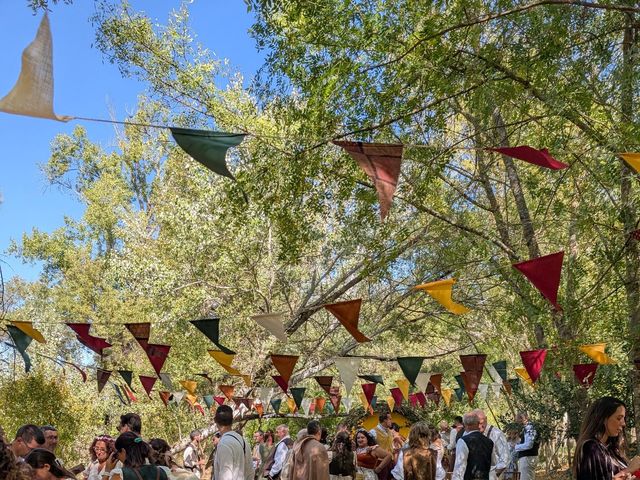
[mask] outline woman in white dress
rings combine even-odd
[[[357,472],[362,474],[365,480],[379,480],[378,473],[382,472],[392,461],[392,457],[390,453],[375,444],[374,438],[365,430],[359,430],[356,435],[356,440]]]

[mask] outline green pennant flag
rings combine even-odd
[[[331,414],[335,413],[335,410],[332,404],[330,403],[325,405],[325,408],[328,413]]]
[[[398,357],[397,361],[402,370],[404,375],[413,386],[424,361],[424,357]]]
[[[462,401],[463,396],[464,392],[464,389],[465,388],[462,387],[454,389],[458,401]]]
[[[275,414],[279,414],[280,407],[282,402],[282,399],[278,398],[272,398],[270,401],[270,403],[273,409]]]
[[[466,392],[464,382],[461,375],[456,375],[455,378],[459,386],[459,387],[462,391],[462,393]]]
[[[189,321],[199,330],[223,352],[230,355],[234,355],[236,352],[233,351],[224,346],[219,343],[219,327],[220,319],[216,317],[203,318],[203,319]]]
[[[31,361],[29,356],[26,351],[27,347],[31,344],[32,338],[27,335],[15,326],[11,325],[7,325],[7,329],[14,343],[15,347],[23,358],[25,366],[25,372],[29,372],[31,368]]]
[[[300,409],[306,388],[302,387],[292,387],[291,389],[290,387],[290,392],[293,397],[294,400],[297,408]]]
[[[189,155],[194,159],[215,173],[229,178],[235,181],[235,178],[228,168],[226,162],[226,153],[229,148],[237,146],[243,141],[245,134],[230,133],[201,130],[178,128],[170,128],[173,137],[177,144]]]
[[[375,383],[379,384],[384,385],[383,377],[380,375],[358,375],[358,377],[369,382]]]
[[[374,395],[371,400],[370,403],[371,408],[374,409],[376,408],[377,404],[377,397],[378,396]]]
[[[506,360],[503,360],[495,362],[492,365],[495,369],[503,381],[507,381],[507,362]]]
[[[114,388],[119,399],[122,404],[126,406],[127,405],[129,404],[125,399],[123,396],[119,386],[115,383],[111,382],[109,382]]]
[[[118,370],[118,372],[123,379],[131,390],[135,392],[132,386],[132,377],[133,373],[132,371],[124,370]]]
[[[214,402],[214,399],[212,395],[205,395],[204,394],[203,399],[208,408],[211,408]]]

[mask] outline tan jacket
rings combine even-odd
[[[329,480],[329,460],[326,448],[312,436],[307,436],[294,444],[293,451],[291,480]]]

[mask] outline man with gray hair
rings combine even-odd
[[[496,464],[491,468],[489,480],[496,480],[508,466],[510,459],[510,455],[506,437],[504,433],[497,427],[488,424],[485,412],[481,409],[476,409],[471,413],[475,413],[479,419],[479,431],[494,442],[494,451],[496,459]]]
[[[476,413],[471,412],[463,415],[463,424],[466,431],[456,444],[456,457],[452,480],[489,480],[490,470],[495,463],[494,445],[492,440],[484,436],[479,430],[480,419]]]
[[[293,442],[289,436],[289,429],[286,424],[282,424],[276,427],[276,434],[280,441],[274,447],[265,464],[264,471],[265,477],[269,479],[277,479],[279,478],[284,465],[287,454],[293,443]]]
[[[202,468],[204,462],[200,457],[200,447],[199,447],[202,436],[201,432],[198,430],[194,430],[190,432],[190,439],[191,441],[188,445],[183,454],[183,464],[186,469],[190,470],[193,474],[199,478],[201,478]]]

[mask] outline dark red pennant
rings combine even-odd
[[[226,399],[225,397],[218,396],[214,396],[214,399],[219,406],[223,405]]]
[[[272,376],[272,377],[276,382],[278,385],[284,392],[286,395],[288,392],[288,383],[283,377],[279,375],[274,375],[276,376]]]
[[[329,395],[331,394],[332,376],[315,376],[314,378],[324,391]]]
[[[141,345],[145,351],[149,360],[157,374],[159,375],[163,367],[169,353],[171,346],[168,345],[150,344],[147,343],[146,345]]]
[[[102,338],[96,337],[88,334],[92,324],[84,323],[65,323],[76,333],[78,341],[101,356],[103,354],[103,350],[112,346],[111,344],[107,342]]]
[[[514,264],[512,266],[525,275],[529,280],[540,292],[558,311],[563,311],[557,302],[557,298],[560,281],[564,252],[564,250],[556,253]]]
[[[434,387],[436,392],[439,394],[441,391],[442,374],[440,373],[436,373],[431,375],[429,383]]]
[[[395,388],[390,389],[391,394],[394,400],[396,407],[400,406],[403,400],[403,396],[402,392],[399,387],[398,389],[397,387]]]
[[[554,170],[558,170],[570,167],[567,164],[560,162],[550,155],[548,149],[544,148],[540,150],[525,145],[525,146],[510,147],[488,148],[486,150],[496,152],[525,161],[529,163]]]
[[[362,384],[362,387],[363,391],[368,403],[371,404],[372,399],[375,394],[375,392],[377,384],[375,383],[370,383],[368,384]]]
[[[97,368],[97,376],[98,392],[100,393],[103,389],[107,382],[112,372],[112,371],[99,368]]]
[[[463,366],[464,371],[470,371],[482,373],[485,363],[487,355],[485,354],[473,354],[469,355],[460,355],[460,359]]]
[[[426,398],[423,392],[417,392],[415,395],[417,399],[418,402],[422,408],[424,408],[426,404]]]
[[[573,365],[573,370],[577,379],[580,384],[586,388],[588,388],[592,385],[598,366],[597,362],[590,364],[581,364]]]
[[[539,379],[546,357],[547,349],[540,349],[536,350],[519,352],[524,366],[531,379],[534,383]]]
[[[467,372],[461,372],[460,375],[463,381],[465,389],[467,393],[469,403],[472,402],[478,389],[480,382],[482,372],[469,371]]]
[[[157,379],[156,377],[142,376],[140,374],[139,379],[150,399],[151,397],[151,392],[154,385]]]
[[[413,394],[409,394],[409,402],[411,406],[415,408],[417,405],[418,401],[417,397],[415,393],[411,393]]]

